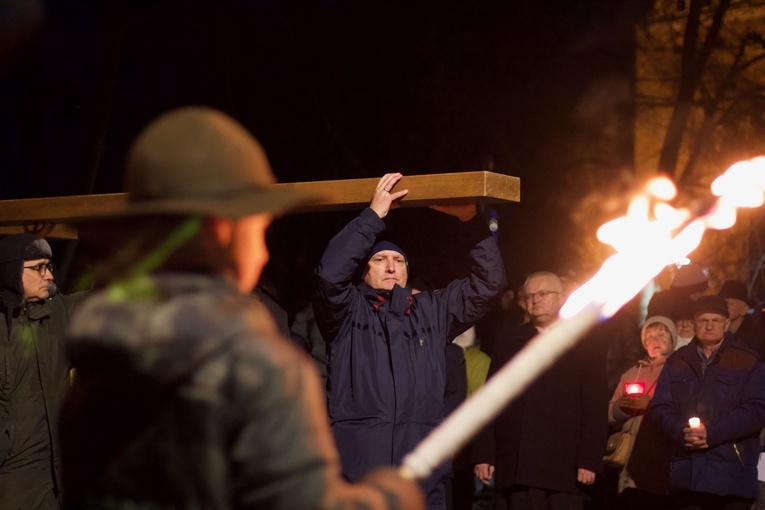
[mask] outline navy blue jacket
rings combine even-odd
[[[701,361],[696,349],[698,344],[696,339],[670,356],[658,380],[656,390],[647,415],[675,444],[671,468],[671,481],[673,489],[710,493],[723,496],[732,496],[755,499],[758,493],[757,476],[757,464],[760,451],[759,432],[765,425],[765,365],[748,345],[728,333],[703,376],[701,372]],[[692,451],[684,447],[683,429],[688,427],[688,418],[697,416],[706,425],[709,448]]]
[[[460,240],[472,243],[470,277],[452,282],[444,289],[412,295],[411,290],[396,285],[391,292],[377,291],[358,281],[361,267],[385,224],[372,209],[367,208],[330,241],[317,269],[317,294],[314,301],[316,319],[328,346],[328,388],[330,421],[342,462],[343,473],[353,482],[374,467],[396,465],[442,420],[444,414],[445,368],[445,344],[472,325],[488,311],[505,283],[504,269],[498,248],[484,222],[478,217],[461,225]]]

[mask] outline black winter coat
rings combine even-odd
[[[580,467],[597,473],[601,470],[608,429],[608,396],[605,369],[605,349],[591,338],[584,338],[540,377],[490,424],[481,431],[474,442],[473,464],[486,463],[495,466],[495,483],[498,488],[507,488],[517,485],[533,487],[557,492],[578,493],[577,472]],[[537,334],[536,328],[530,323],[509,331],[505,338],[499,338],[489,371],[489,379]]]
[[[16,342],[31,337],[34,348],[33,353],[39,372],[42,392],[51,442],[51,470],[55,474],[54,481],[56,489],[60,490],[59,421],[60,407],[69,385],[70,364],[65,350],[64,336],[72,314],[78,303],[85,297],[84,292],[67,296],[61,294],[37,303],[31,303],[17,316],[11,318],[11,333]],[[7,431],[10,423],[13,419],[12,415],[5,420],[0,415],[0,434],[5,438],[7,433],[11,443],[15,442],[14,436],[22,436],[31,432],[14,427],[12,431]],[[0,341],[4,345],[8,345],[8,330],[6,326],[5,311],[0,310]],[[0,442],[0,463],[8,455],[7,446]],[[0,383],[5,384],[5,375],[0,371]],[[0,495],[4,491],[0,485]],[[48,476],[45,472],[41,476]]]

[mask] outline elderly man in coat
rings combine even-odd
[[[0,509],[57,509],[60,505],[60,482],[58,432],[58,418],[61,402],[68,387],[69,365],[64,347],[63,337],[71,315],[82,294],[66,296],[56,293],[51,263],[52,251],[48,242],[28,232],[6,237],[0,241],[0,312],[2,319],[0,326],[0,354],[2,361],[0,368]]]
[[[329,364],[328,388],[330,420],[341,457],[343,473],[351,480],[357,480],[365,472],[377,466],[395,465],[440,423],[444,415],[445,345],[486,313],[505,284],[505,275],[499,250],[487,226],[477,215],[475,206],[433,207],[462,220],[459,231],[455,237],[471,246],[472,267],[469,277],[453,281],[443,290],[413,294],[408,286],[408,261],[403,249],[388,241],[375,242],[386,226],[383,220],[396,200],[407,194],[408,190],[391,191],[403,175],[394,172],[381,177],[369,206],[330,241],[317,269],[317,294],[314,300],[316,318],[328,346]],[[444,472],[437,472],[422,484],[430,508],[443,508],[445,504]]]
[[[517,510],[582,510],[583,504],[582,489],[593,484],[602,466],[602,456],[607,437],[608,399],[605,366],[605,348],[593,338],[581,342],[553,365],[534,382],[489,425],[483,429],[474,442],[473,452],[474,474],[487,485],[494,474],[497,491],[497,508]],[[532,322],[505,332],[491,362],[489,379],[508,361],[524,348],[537,334],[547,331],[559,320],[559,312],[565,301],[562,283],[556,274],[542,270],[529,276],[524,285],[526,305]]]
[[[647,415],[675,445],[671,465],[671,486],[679,509],[749,510],[758,493],[757,464],[761,448],[758,435],[765,425],[765,365],[751,347],[727,332],[729,326],[728,307],[723,297],[706,295],[694,302],[694,339],[669,358],[661,374]],[[697,418],[700,423],[691,425],[689,418]]]

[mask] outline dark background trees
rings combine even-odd
[[[636,171],[645,175],[659,170],[674,178],[686,201],[708,196],[710,183],[732,164],[762,154],[765,134],[765,3],[760,0],[689,0],[680,2],[657,2],[637,29],[636,120]],[[709,233],[701,247],[691,255],[694,260],[710,268],[713,286],[718,287],[725,278],[737,278],[747,282],[755,293],[763,288],[762,255],[764,250],[762,210],[742,211],[735,227],[727,231]]]

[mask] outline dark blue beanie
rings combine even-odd
[[[388,250],[397,252],[401,254],[404,258],[406,264],[408,267],[408,259],[404,251],[400,247],[393,243],[386,240],[384,240],[379,242],[374,245],[366,258],[365,257],[364,265],[366,265],[371,258],[376,254],[381,251]]]

